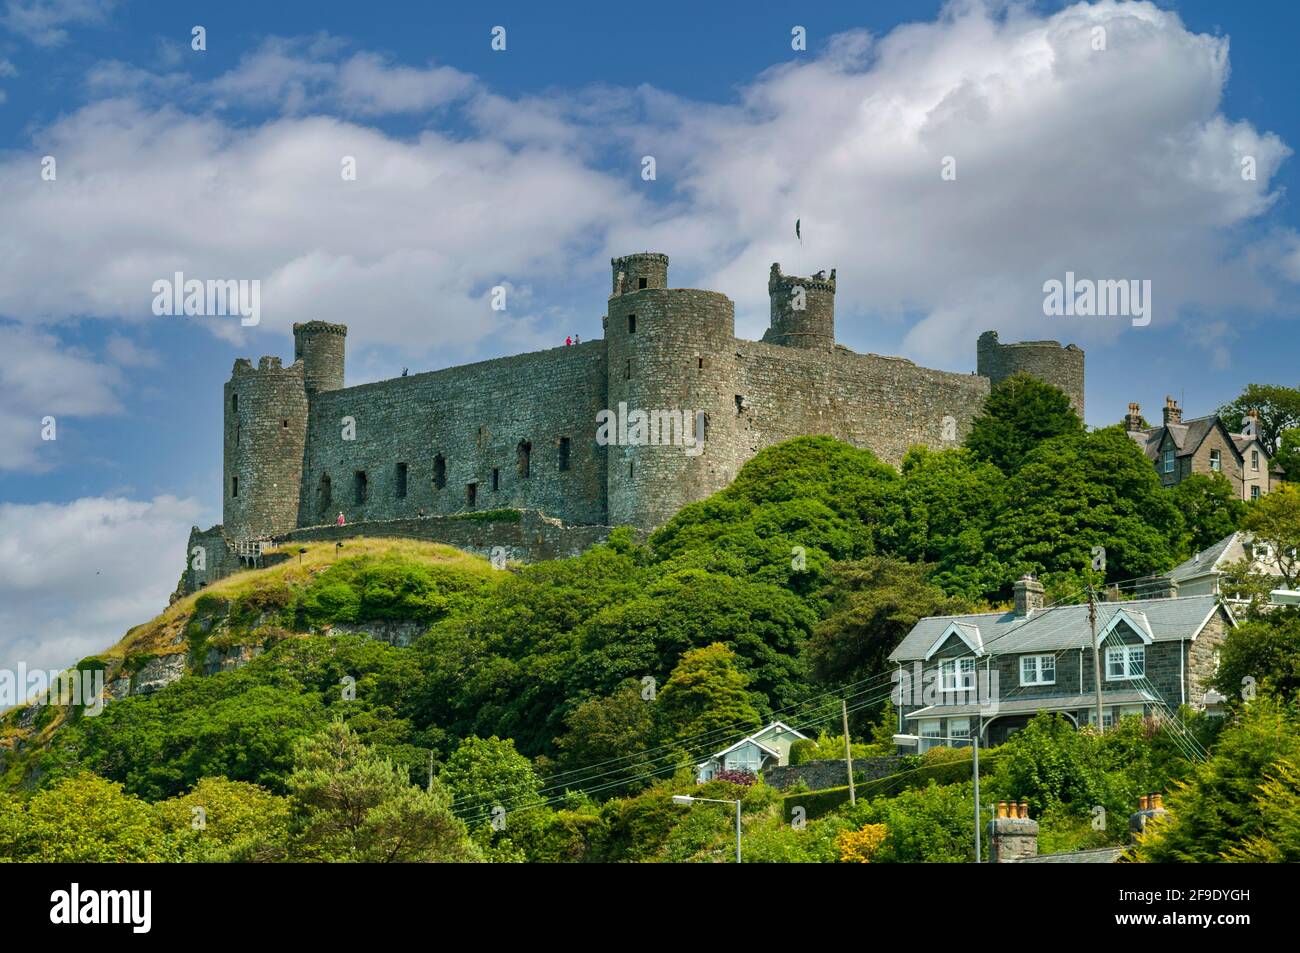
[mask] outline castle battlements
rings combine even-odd
[[[293,325],[294,362],[285,367],[278,357],[236,361],[224,390],[223,525],[207,532],[231,541],[279,537],[334,523],[341,512],[348,524],[412,521],[507,509],[540,513],[570,526],[630,525],[645,533],[669,520],[681,507],[727,486],[742,465],[764,447],[805,434],[827,434],[868,449],[895,466],[911,446],[950,447],[963,441],[993,382],[1023,370],[1063,389],[1083,413],[1083,350],[1046,341],[1001,344],[993,330],[979,336],[976,374],[929,370],[903,358],[857,353],[834,343],[835,270],[787,276],[776,263],[769,269],[770,325],[760,342],[736,338],[733,301],[720,291],[668,287],[668,255],[645,251],[611,259],[611,284],[602,339],[352,387],[344,386],[346,326],[316,320]],[[700,422],[700,447],[598,438],[598,418],[618,407]]]

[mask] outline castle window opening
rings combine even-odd
[[[743,395],[736,394],[734,398],[737,414],[743,412],[744,406],[744,399]]]
[[[499,492],[499,468],[493,468],[492,473],[492,488],[493,492]]]
[[[704,358],[701,356],[697,358],[697,367],[700,371],[704,369]]]
[[[629,461],[628,474],[630,480],[634,474],[634,461]]]
[[[706,411],[701,418],[702,427],[701,431],[696,437],[701,441],[707,441],[710,424],[711,422],[710,416]]]
[[[399,462],[396,466],[396,496],[399,498],[406,498],[408,490],[408,464],[404,462]]]
[[[630,380],[632,375],[632,362],[630,358],[628,358],[626,364],[625,379]]]
[[[471,508],[475,506],[477,493],[477,483],[470,483],[466,485],[466,495],[467,505]]]
[[[628,314],[628,333],[636,333],[636,314]]]
[[[529,441],[522,441],[518,444],[517,451],[517,465],[518,473],[521,478],[528,478],[530,474],[530,466],[531,444]]]
[[[559,443],[559,450],[558,469],[561,471],[566,471],[570,469],[571,441],[569,437],[561,437]]]
[[[288,429],[289,423],[287,419],[282,419],[282,428]]]
[[[486,433],[486,428],[480,424],[477,435],[477,447],[481,449],[484,445]]]
[[[318,514],[322,519],[328,519],[332,508],[332,482],[328,473],[322,473],[318,486],[317,508]]]
[[[237,413],[238,411],[238,394],[232,394],[231,405],[232,412]]]
[[[647,279],[643,277],[638,279],[638,290],[642,290],[647,288]]]
[[[236,427],[235,442],[237,446],[241,443],[242,430],[242,424],[237,423]]]
[[[232,491],[231,493],[232,497],[238,497],[239,484],[237,475],[232,478]]]
[[[434,460],[434,471],[433,482],[435,490],[440,490],[444,488],[446,484],[446,461],[442,454],[437,454]]]
[[[368,494],[368,478],[365,470],[359,470],[354,473],[354,502],[358,505],[362,505],[366,502]]]

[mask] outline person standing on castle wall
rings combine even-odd
[[[572,338],[568,336],[566,336],[566,343],[565,341],[566,346],[571,346],[573,342],[572,343]]]
[[[341,510],[338,514],[336,521],[336,524],[341,526],[345,524],[345,519],[344,515]]]

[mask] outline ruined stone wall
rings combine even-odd
[[[977,373],[995,383],[1016,373],[1028,373],[1064,391],[1070,398],[1072,407],[1080,418],[1084,417],[1085,404],[1084,385],[1084,352],[1075,345],[1062,346],[1057,341],[1040,341],[999,344],[997,331],[985,331],[977,342]]]
[[[428,516],[505,508],[538,509],[573,523],[605,524],[605,456],[595,444],[596,412],[605,407],[606,367],[604,342],[595,341],[321,393],[312,398],[297,526],[332,523],[341,510],[349,522],[416,517],[422,508]],[[344,440],[345,417],[355,421],[355,440]],[[402,490],[401,464],[405,464],[405,494]]]

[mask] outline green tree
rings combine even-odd
[[[126,863],[174,861],[179,858],[174,846],[163,830],[148,803],[125,792],[123,786],[87,772],[67,778],[34,794],[27,803],[17,859],[46,863]]]
[[[1250,410],[1254,409],[1259,411],[1259,438],[1271,457],[1280,447],[1283,431],[1300,426],[1300,388],[1265,384],[1250,384],[1236,400],[1220,408],[1219,414],[1232,432],[1241,431],[1242,423]]]
[[[1081,435],[1084,431],[1083,423],[1071,407],[1068,396],[1061,390],[1028,374],[1018,373],[1006,378],[994,385],[980,415],[976,418],[964,445],[979,459],[989,462],[1005,473],[1012,474],[1022,466],[1029,451],[1046,440],[1065,435]]]
[[[541,800],[539,796],[541,784],[529,760],[517,752],[513,740],[495,737],[481,738],[471,736],[463,740],[442,768],[439,778],[449,793],[457,813],[471,819],[471,826],[489,818],[494,808],[503,807],[508,814],[537,806]]]
[[[635,792],[646,784],[637,777],[646,751],[653,745],[654,719],[654,702],[645,698],[641,682],[629,679],[609,695],[581,702],[566,718],[567,732],[557,739],[559,780],[567,786],[577,787],[582,774],[599,774],[588,783],[601,787],[600,796]],[[593,765],[605,765],[597,771],[586,770]]]
[[[1275,564],[1289,588],[1293,589],[1300,585],[1300,484],[1284,483],[1272,491],[1251,502],[1242,521],[1242,529],[1252,534],[1256,545],[1267,544],[1270,550],[1270,561]]]
[[[1272,458],[1272,463],[1283,470],[1287,480],[1294,482],[1300,482],[1300,427],[1293,427],[1282,432],[1278,449]]]
[[[859,681],[887,670],[886,658],[921,617],[962,613],[970,607],[963,599],[949,596],[927,580],[927,567],[884,557],[870,557],[857,561],[832,565],[829,572],[831,613],[814,628],[807,652],[813,676],[824,684]]]
[[[1186,524],[1187,536],[1186,550],[1190,553],[1202,551],[1238,529],[1246,510],[1246,505],[1235,492],[1230,482],[1222,473],[1189,475],[1169,491],[1175,505],[1181,513]]]
[[[1085,434],[1048,439],[1029,453],[1022,467],[1009,479],[1003,504],[989,533],[988,546],[1019,574],[1026,571],[1042,573],[1083,570],[1092,564],[1092,546],[1103,546],[1106,551],[1106,580],[1115,581],[1161,572],[1172,566],[1181,550],[1185,522],[1143,453],[1120,428],[1108,428]]]
[[[154,810],[162,826],[176,840],[183,860],[201,862],[262,861],[283,859],[285,852],[291,810],[289,801],[256,785],[215,777],[202,779],[189,793],[154,804]]]
[[[681,742],[706,736],[705,740],[692,742],[691,753],[701,755],[716,746],[724,747],[735,737],[760,727],[760,717],[748,690],[748,680],[738,667],[735,654],[723,644],[715,643],[685,653],[658,695],[656,710],[659,737],[666,743]]]
[[[1141,861],[1161,863],[1181,862],[1200,863],[1218,861],[1238,847],[1249,849],[1249,845],[1269,836],[1269,819],[1261,808],[1261,795],[1267,797],[1264,786],[1269,778],[1279,778],[1300,766],[1300,735],[1296,715],[1274,700],[1262,696],[1241,712],[1240,717],[1223,730],[1207,761],[1196,766],[1191,777],[1164,798],[1169,817],[1148,829],[1138,843],[1137,856]]]
[[[1240,862],[1289,863],[1300,863],[1300,766],[1294,761],[1279,761],[1264,780],[1255,799],[1260,815],[1261,832],[1245,839],[1241,844],[1230,847],[1224,856],[1227,860]]]
[[[319,733],[302,739],[295,747],[295,768],[287,781],[294,800],[294,854],[302,859],[353,862],[460,862],[480,859],[480,854],[468,837],[464,824],[452,814],[446,792],[436,780],[427,792],[410,784],[406,770],[371,752],[344,723],[335,721]]]
[[[1240,700],[1245,685],[1254,686],[1252,690],[1271,692],[1284,699],[1294,699],[1300,691],[1300,608],[1287,607],[1260,614],[1229,630],[1219,650],[1219,666],[1214,678],[1215,687],[1226,699]]]

